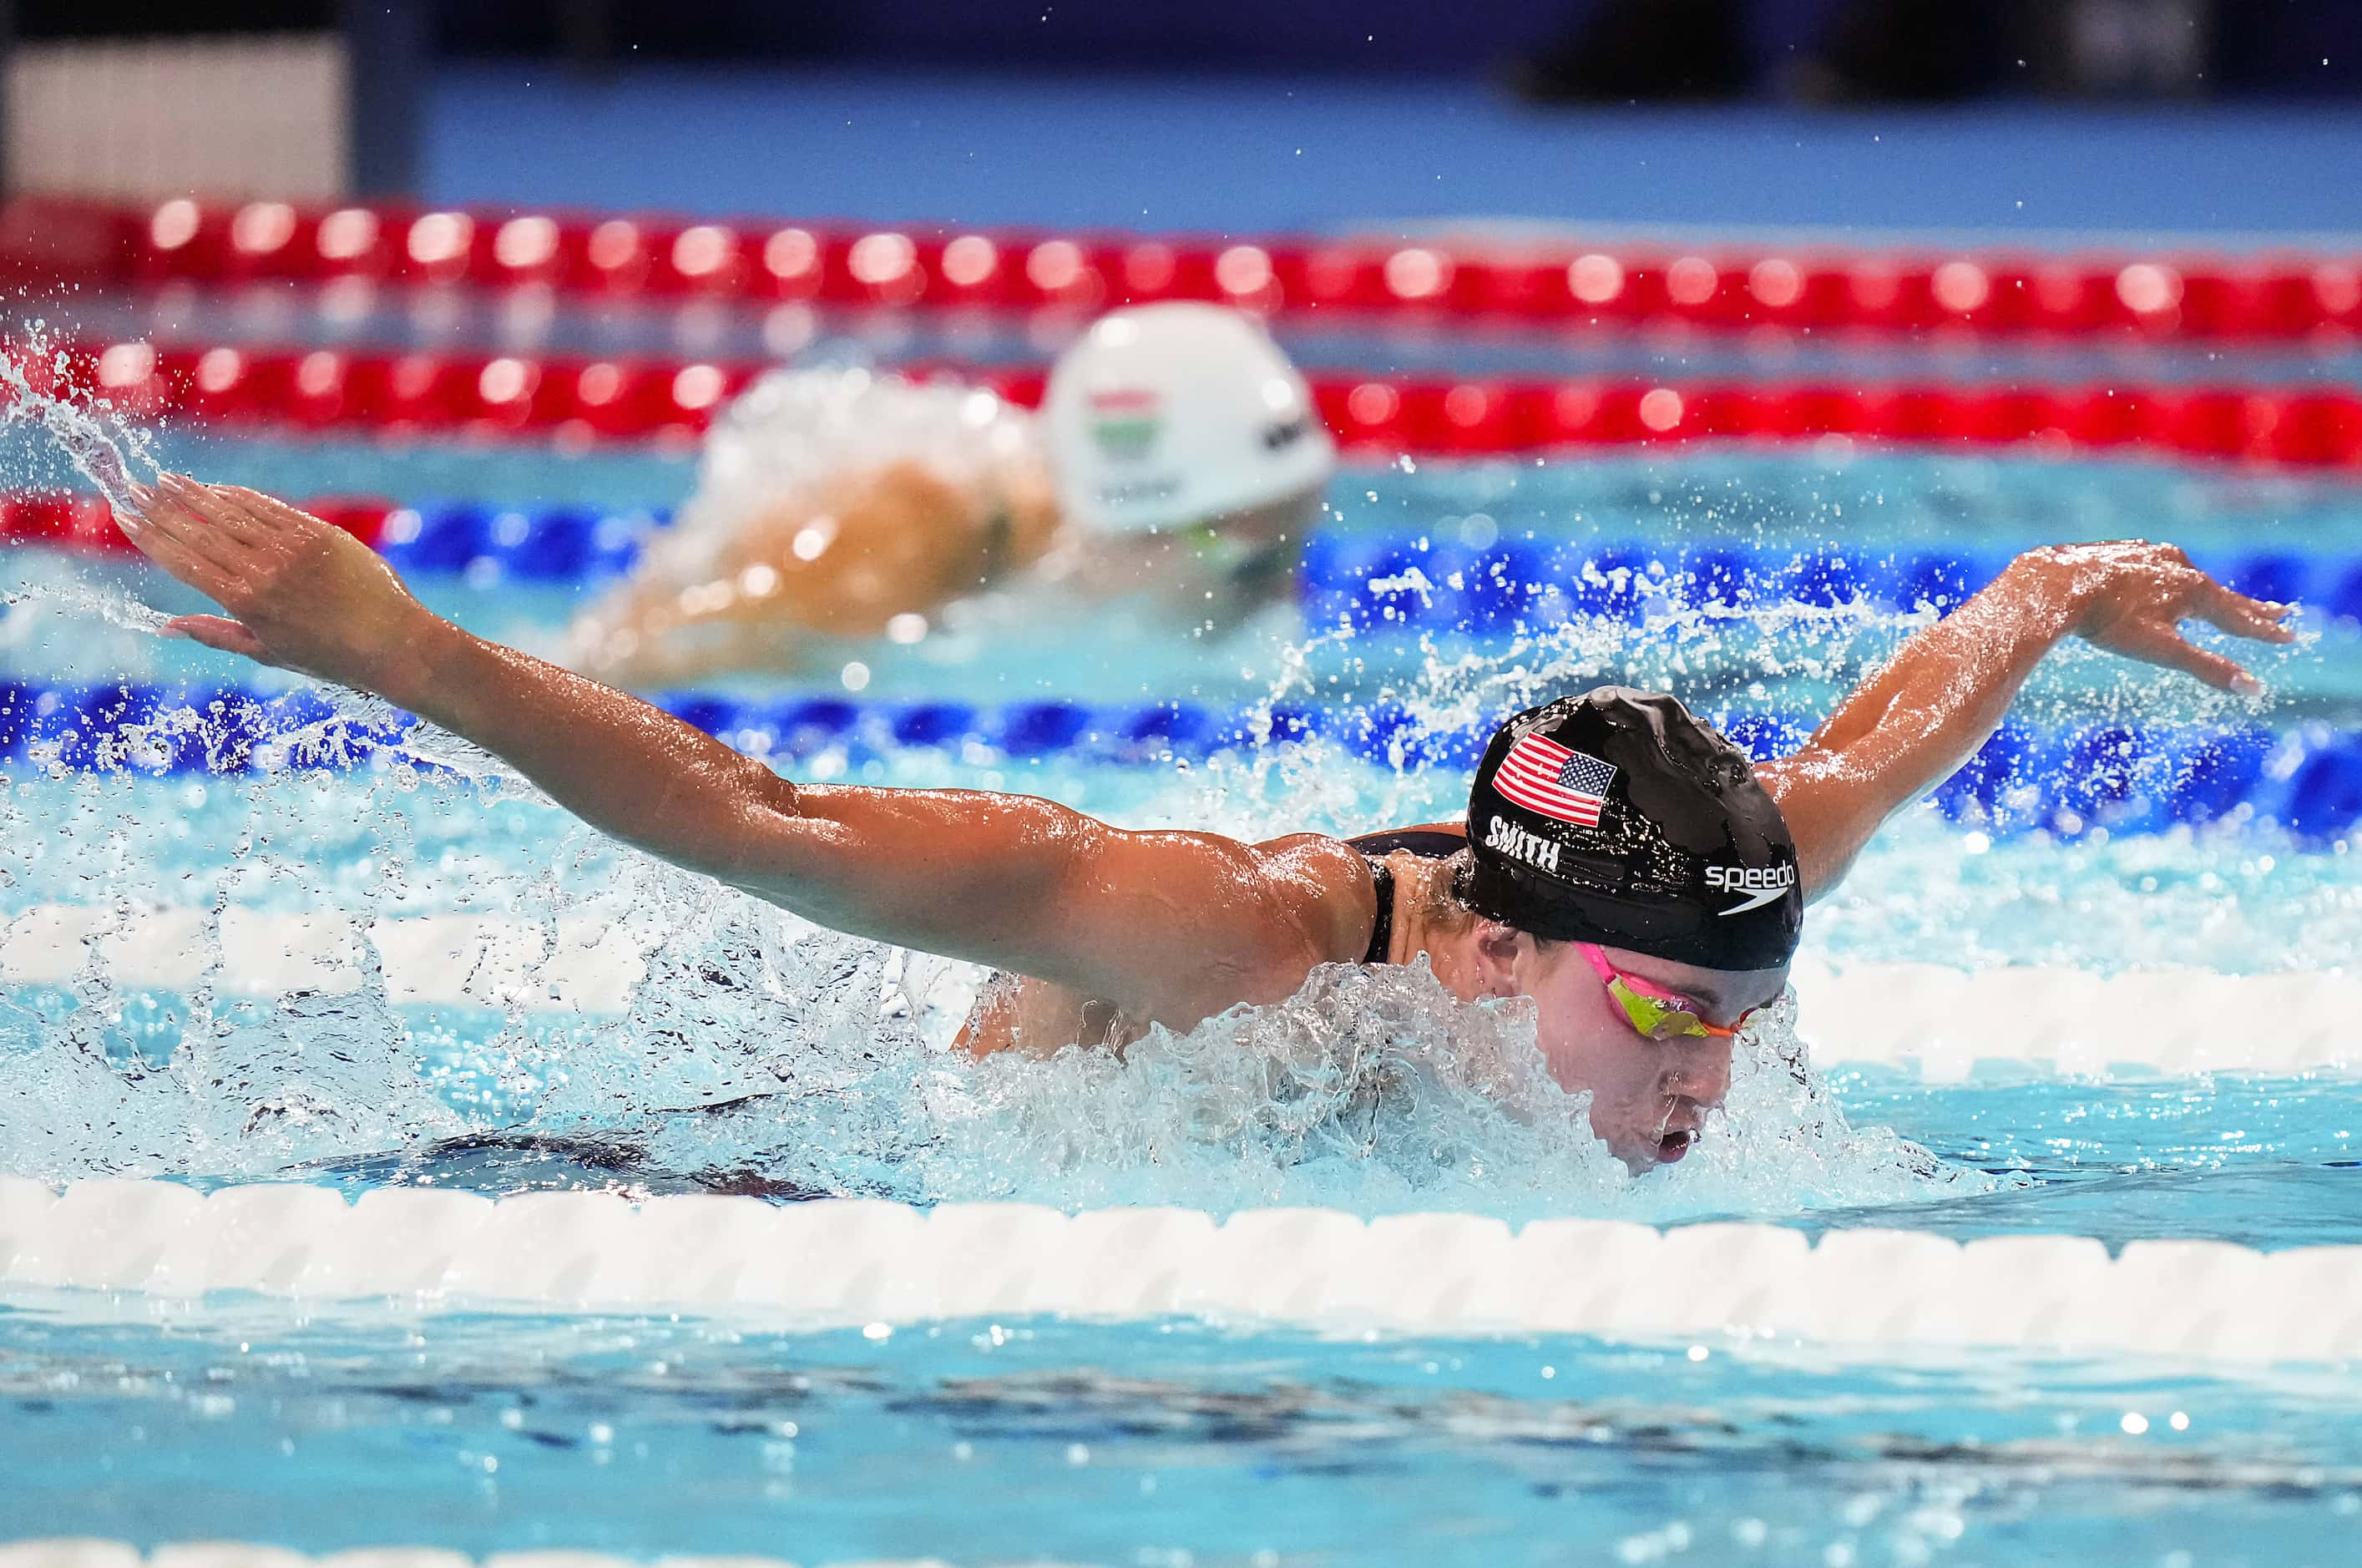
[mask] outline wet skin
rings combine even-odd
[[[1658,1042],[1639,1034],[1573,944],[1540,941],[1494,921],[1431,921],[1449,864],[1403,851],[1387,857],[1396,879],[1396,926],[1387,961],[1403,965],[1425,955],[1443,987],[1462,1001],[1527,996],[1535,1002],[1537,1044],[1555,1081],[1568,1092],[1591,1094],[1590,1122],[1595,1132],[1635,1174],[1683,1158],[1727,1093],[1735,1040],[1727,1036],[1683,1036]],[[1044,1055],[1076,1043],[1120,1050],[1144,1032],[1145,1021],[1127,1017],[1111,1004],[1033,980],[1003,975],[989,987],[960,1035],[960,1046],[977,1055],[1013,1049]],[[1694,1012],[1710,1024],[1731,1028],[1744,1013],[1777,999],[1786,984],[1786,967],[1756,971],[1716,970],[1611,947],[1602,949],[1616,967],[1689,1000]],[[1429,823],[1419,831],[1458,834],[1458,825]]]
[[[1457,918],[1443,895],[1451,872],[1448,863],[1399,852],[1387,858],[1397,878],[1397,930],[1388,957],[1396,963],[1427,954],[1441,984],[1461,999],[1529,997],[1535,1003],[1537,1043],[1555,1080],[1570,1093],[1590,1092],[1593,1131],[1635,1174],[1685,1156],[1728,1091],[1735,1040],[1728,1036],[1683,1036],[1655,1041],[1639,1032],[1574,943],[1543,941],[1492,920]],[[1786,983],[1787,968],[1745,971],[1713,969],[1613,947],[1602,947],[1611,966],[1684,999],[1706,1023],[1729,1029],[1748,1011],[1777,1000]]]
[[[1594,1132],[1635,1173],[1682,1159],[1705,1130],[1708,1113],[1719,1109],[1730,1087],[1734,1037],[1698,1034],[1655,1041],[1639,1034],[1573,944],[1535,944],[1529,936],[1516,964],[1519,992],[1536,999],[1540,1048],[1559,1083],[1571,1089],[1588,1088],[1593,1096],[1590,1117]],[[1690,999],[1699,1016],[1716,1026],[1732,1027],[1742,1014],[1777,999],[1786,983],[1787,970],[1747,971],[1712,970],[1613,948],[1603,949],[1611,965]]]
[[[136,547],[229,613],[176,617],[167,629],[213,647],[370,692],[485,747],[589,824],[634,846],[844,933],[1008,971],[1068,1010],[1076,1044],[1092,1015],[1186,1030],[1233,1007],[1286,1000],[1319,965],[1361,961],[1377,913],[1367,860],[1347,843],[1312,833],[1254,845],[1213,833],[1123,830],[1048,801],[996,792],[800,785],[633,697],[467,633],[422,607],[381,558],[343,531],[270,496],[167,476],[119,521]],[[1877,828],[1975,754],[2043,656],[2070,636],[2240,692],[2261,690],[2231,658],[2189,643],[2179,627],[2195,618],[2237,636],[2285,644],[2285,611],[2215,584],[2172,547],[2127,542],[2032,550],[1943,622],[1919,631],[1843,701],[1796,753],[1754,769],[1790,826],[1807,901],[1832,889]],[[1657,1043],[1634,1037],[1578,953],[1473,916],[1433,886],[1443,864],[1399,855],[1393,963],[1424,951],[1455,996],[1534,996],[1542,1047],[1562,1082],[1595,1092],[1594,1125],[1621,1156],[1643,1165],[1671,1157],[1728,1086],[1727,1042]],[[1640,977],[1694,992],[1713,1022],[1776,997],[1783,976],[1689,970],[1632,953],[1609,955]]]

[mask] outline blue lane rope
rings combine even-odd
[[[1490,726],[1444,733],[1421,730],[1401,708],[1326,709],[1282,705],[1262,714],[1221,712],[1187,702],[1110,708],[1054,701],[993,706],[801,694],[746,701],[706,692],[661,697],[659,705],[741,751],[790,768],[832,750],[855,764],[896,753],[934,750],[977,767],[1023,766],[1057,758],[1086,766],[1150,767],[1244,749],[1262,740],[1323,740],[1377,766],[1473,767]],[[2140,833],[2234,818],[2279,824],[2314,843],[2334,843],[2362,821],[2362,734],[2310,726],[2286,733],[2255,727],[2207,730],[2101,724],[2046,731],[2010,721],[1933,798],[1949,819],[2003,831]],[[414,719],[402,713],[375,723],[347,717],[315,690],[269,693],[238,688],[55,687],[0,681],[0,765],[172,776],[238,775],[277,767],[421,767],[400,745]],[[1743,713],[1709,713],[1736,742],[1760,758],[1786,754],[1809,733],[1807,720]]]
[[[1700,539],[1666,547],[1635,539],[1507,539],[1479,547],[1419,535],[1330,532],[1308,539],[1297,581],[1304,613],[1315,624],[1501,632],[1520,622],[1548,625],[1576,615],[1637,618],[1657,591],[1686,603],[1837,605],[1862,599],[1880,610],[1947,609],[1992,580],[2009,559],[2008,551],[1926,548],[1792,549],[1736,540]],[[390,515],[380,547],[404,573],[462,574],[478,582],[601,583],[630,570],[649,537],[670,525],[662,509],[616,513],[565,506],[531,510],[449,502],[399,510]],[[2338,619],[2362,621],[2362,554],[2255,549],[2200,555],[2200,564],[2245,593],[2318,607]]]

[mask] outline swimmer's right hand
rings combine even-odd
[[[118,514],[127,537],[178,580],[221,603],[229,615],[184,615],[167,623],[166,633],[326,680],[381,693],[397,666],[415,659],[431,633],[446,624],[417,602],[380,556],[344,530],[275,499],[243,487],[202,484],[169,472],[151,489],[137,490],[138,514]]]
[[[1240,1002],[1277,1002],[1297,991],[1311,967],[1361,953],[1375,910],[1365,860],[1344,844],[1307,835],[1253,845],[1210,834],[1122,831],[1046,800],[992,792],[799,784],[637,699],[465,632],[424,609],[372,550],[321,520],[254,491],[171,478],[137,495],[126,534],[175,577],[217,600],[228,614],[181,617],[171,628],[204,644],[369,690],[492,753],[585,823],[636,848],[854,935],[1002,969],[1115,1003],[1123,1017],[1186,1028]]]

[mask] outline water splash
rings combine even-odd
[[[1947,1165],[1889,1132],[1850,1127],[1776,1010],[1738,1056],[1729,1104],[1683,1165],[1636,1180],[1589,1134],[1584,1106],[1542,1071],[1529,1011],[1454,1002],[1426,970],[1321,970],[1286,1003],[1237,1010],[1187,1032],[1153,1032],[1118,1060],[1098,1051],[969,1064],[944,1049],[941,1024],[973,976],[822,932],[571,827],[533,794],[398,769],[332,778],[280,774],[211,782],[204,854],[173,847],[187,811],[158,808],[169,783],[104,774],[62,782],[82,800],[76,832],[113,843],[110,868],[83,896],[184,901],[191,879],[213,900],[206,949],[218,965],[219,911],[232,902],[391,914],[436,907],[541,922],[591,916],[627,924],[646,968],[620,1019],[395,1008],[376,979],[348,997],[150,997],[115,992],[103,973],[0,1016],[0,1053],[72,1056],[35,1095],[0,1105],[0,1162],[52,1178],[105,1170],[249,1177],[294,1170],[501,1187],[544,1181],[1059,1203],[1329,1204],[1366,1212],[1454,1207],[1518,1217],[1575,1211],[1655,1219],[1905,1202],[1991,1190],[1997,1179]],[[1783,608],[1678,614],[1641,646],[1626,627],[1583,623],[1520,635],[1497,657],[1431,646],[1420,674],[1336,705],[1337,726],[1393,722],[1385,764],[1372,767],[1337,734],[1276,736],[1287,707],[1330,687],[1320,663],[1352,656],[1343,635],[1307,644],[1263,710],[1263,743],[1174,778],[1135,814],[1250,834],[1310,826],[1351,830],[1452,814],[1465,771],[1440,741],[1507,706],[1606,678],[1647,680],[1683,654],[1683,636],[1822,642],[1895,635],[1864,612]],[[331,878],[348,857],[374,867],[366,883]]]
[[[1295,997],[1268,1008],[1241,1008],[1187,1032],[1154,1031],[1117,1063],[1105,1053],[1070,1050],[1045,1063],[996,1057],[971,1077],[967,1099],[945,1113],[942,1154],[929,1180],[947,1197],[1021,1197],[1075,1207],[1181,1200],[1219,1210],[1260,1204],[1317,1204],[1363,1211],[1469,1209],[1516,1220],[1568,1212],[1660,1219],[1712,1212],[1786,1213],[1801,1201],[1880,1203],[1992,1189],[1991,1177],[1950,1167],[1891,1132],[1852,1130],[1818,1077],[1804,1066],[1789,1007],[1770,1014],[1741,1045],[1730,1099],[1691,1159],[1672,1169],[1636,1178],[1589,1132],[1587,1094],[1569,1094],[1551,1077],[1536,1044],[1533,1006],[1525,999],[1464,1004],[1449,996],[1423,962],[1395,969],[1331,965],[1316,971]]]
[[[153,482],[160,470],[153,454],[157,438],[154,431],[128,422],[102,395],[80,399],[35,388],[26,367],[33,366],[49,384],[64,383],[71,367],[67,354],[51,341],[44,322],[35,321],[24,341],[0,356],[0,385],[9,395],[0,402],[0,428],[28,423],[44,430],[78,472],[96,489],[118,516],[137,513],[136,486]]]
[[[63,617],[98,620],[120,629],[159,636],[171,617],[122,593],[101,589],[85,581],[72,579],[47,582],[25,582],[0,591],[0,618],[20,610]],[[24,635],[30,635],[30,617]]]
[[[330,779],[275,771],[306,748],[333,751],[353,726],[383,730],[392,712],[375,700],[327,692],[335,711],[259,760],[260,778],[188,784],[107,776],[60,779],[73,833],[108,845],[108,869],[83,883],[82,902],[203,902],[207,975],[184,996],[121,988],[94,957],[69,986],[0,997],[0,1057],[33,1064],[25,1093],[0,1100],[0,1168],[57,1177],[115,1170],[230,1177],[336,1167],[373,1178],[518,1182],[518,1154],[559,1149],[566,1181],[740,1186],[925,1198],[1012,1197],[1054,1203],[1326,1203],[1360,1210],[1453,1207],[1503,1213],[1790,1213],[1800,1204],[1871,1205],[1989,1191],[1995,1178],[1945,1165],[1889,1132],[1852,1129],[1797,1046],[1788,1009],[1772,1011],[1738,1056],[1729,1106],[1682,1166],[1636,1180],[1589,1134],[1583,1102],[1548,1078],[1520,1007],[1456,1003],[1426,970],[1322,969],[1290,1000],[1148,1036],[1127,1051],[969,1064],[947,1053],[935,1028],[966,977],[870,944],[797,927],[773,911],[568,827],[514,774],[458,738],[419,728],[392,748],[458,775],[426,778],[401,768]],[[1631,613],[1529,625],[1494,644],[1422,634],[1403,663],[1372,658],[1377,634],[1334,630],[1294,646],[1252,722],[1253,744],[1177,778],[1134,815],[1255,836],[1311,827],[1350,832],[1458,813],[1470,736],[1505,712],[1606,680],[1679,690],[1703,709],[1767,705],[1775,685],[1810,692],[1846,681],[1915,625],[1865,606],[1705,602],[1662,567],[1599,577]],[[343,996],[231,997],[220,988],[222,913],[254,901],[392,915],[428,904],[546,922],[588,915],[628,925],[646,969],[620,1019],[397,1008],[365,950],[361,989]],[[117,507],[147,448],[97,413],[37,393],[14,366],[8,420],[34,420]],[[0,823],[13,845],[41,836],[0,791]],[[190,787],[207,794],[204,850],[187,849]],[[2061,689],[2092,699],[2089,660],[2067,662]],[[1294,734],[1297,710],[1322,714],[1319,733]]]
[[[1584,1102],[1550,1080],[1525,1003],[1461,1005],[1420,965],[1399,970],[1322,969],[1286,1003],[1235,1010],[1189,1032],[1153,1031],[1118,1059],[1094,1050],[967,1063],[944,1048],[976,974],[797,924],[767,908],[608,844],[525,801],[497,801],[458,779],[392,773],[215,780],[198,812],[159,811],[158,794],[189,786],[121,777],[69,779],[77,809],[37,820],[8,805],[0,826],[83,840],[90,900],[133,909],[172,900],[192,872],[212,893],[202,942],[209,973],[184,995],[119,987],[94,956],[72,987],[11,993],[0,1012],[0,1058],[39,1065],[27,1093],[0,1099],[0,1168],[54,1179],[105,1172],[252,1178],[292,1172],[512,1187],[541,1181],[944,1198],[1014,1198],[1075,1207],[1119,1202],[1328,1204],[1367,1212],[1452,1207],[1507,1215],[1790,1213],[1798,1202],[1870,1204],[1986,1189],[1988,1179],[1948,1169],[1890,1133],[1850,1129],[1818,1079],[1804,1072],[1783,1012],[1741,1052],[1729,1107],[1682,1167],[1636,1181],[1588,1132]],[[232,996],[219,987],[223,912],[256,905],[302,911],[341,906],[390,915],[441,908],[532,918],[601,916],[627,925],[646,970],[619,1018],[394,1006],[366,947],[355,951],[365,982],[347,995]],[[221,846],[175,865],[169,818]],[[501,857],[504,817],[531,834]]]
[[[0,431],[22,425],[42,431],[76,472],[94,487],[118,516],[136,511],[134,490],[140,470],[152,481],[159,470],[153,458],[154,432],[127,422],[103,399],[81,400],[36,389],[27,372],[28,363],[45,373],[44,380],[62,381],[69,369],[66,353],[51,345],[43,324],[36,322],[27,338],[0,355]],[[19,584],[0,593],[0,614],[31,606],[99,619],[123,629],[153,635],[160,632],[168,617],[120,593],[106,591],[76,579],[40,584]]]

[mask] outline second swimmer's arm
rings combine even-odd
[[[2246,598],[2208,579],[2176,547],[2134,542],[2047,547],[2019,556],[1995,581],[1937,624],[1917,634],[1840,703],[1801,750],[1758,771],[1790,822],[1808,900],[1832,889],[1880,824],[1963,765],[1995,730],[2029,673],[2057,644],[2072,635],[2135,658],[2176,668],[2220,689],[2252,693],[2261,689],[2235,662],[2190,645],[2178,629],[2183,619],[2201,619],[2235,635],[2283,643],[2293,635],[2280,622],[2288,608]]]
[[[1332,894],[1367,885],[1352,852],[1317,838],[1255,846],[1211,834],[1123,833],[1045,800],[977,792],[797,785],[649,705],[514,650],[477,638],[423,609],[373,552],[317,519],[257,492],[167,478],[143,516],[124,522],[135,543],[175,575],[221,602],[238,617],[183,616],[174,628],[209,645],[372,691],[491,750],[591,825],[668,860],[753,892],[838,930],[1034,975],[1183,1024],[1242,999],[1278,999],[1312,964],[1346,955],[1371,912]]]

